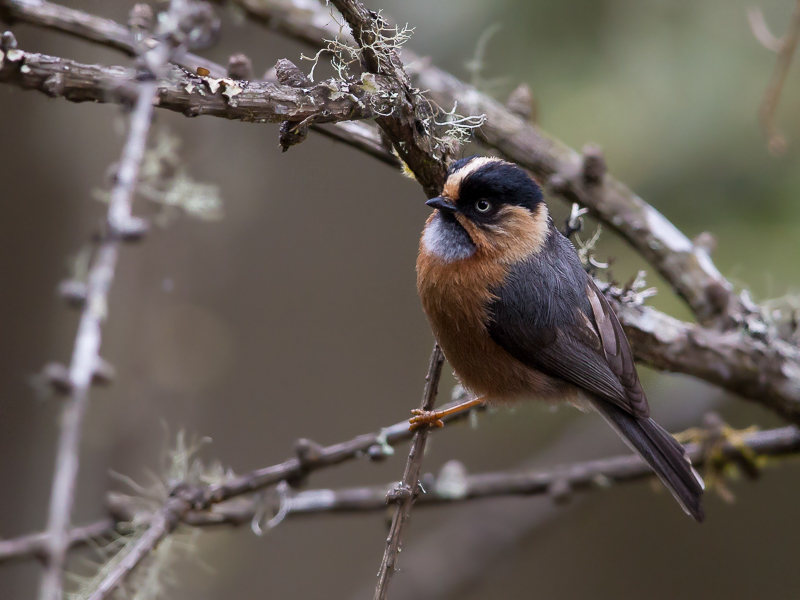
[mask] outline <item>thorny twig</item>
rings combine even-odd
[[[385,550],[378,573],[378,581],[374,596],[375,600],[383,600],[387,597],[389,582],[395,570],[398,556],[402,542],[402,534],[418,492],[418,481],[429,429],[424,426],[415,432],[403,477],[397,487],[383,496],[384,505],[387,499],[397,503],[393,517]],[[422,411],[429,411],[433,409],[438,390],[444,357],[437,343],[432,351],[421,407]]]

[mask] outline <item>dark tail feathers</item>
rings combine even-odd
[[[638,418],[607,402],[600,400],[594,400],[594,407],[619,434],[627,444],[647,462],[686,512],[700,523],[704,518],[704,512],[701,502],[701,497],[704,488],[702,479],[692,466],[683,448],[673,437],[650,418]]]

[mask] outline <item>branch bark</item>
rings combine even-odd
[[[155,101],[159,107],[189,116],[207,115],[248,122],[307,122],[326,123],[344,120],[373,118],[379,111],[392,111],[391,102],[385,97],[391,94],[391,87],[384,77],[370,77],[368,82],[359,81],[350,83],[329,81],[307,88],[294,87],[267,82],[250,82],[204,77],[174,68],[167,79],[160,79],[155,89]],[[0,59],[0,81],[25,89],[39,91],[51,97],[62,97],[73,102],[93,102],[131,105],[139,95],[134,70],[116,66],[87,65],[61,58],[17,50]]]
[[[800,348],[770,333],[755,335],[745,330],[720,331],[681,321],[650,307],[621,306],[614,293],[606,291],[607,295],[617,311],[637,360],[658,370],[675,372],[693,376],[718,386],[742,397],[747,398],[773,411],[789,422],[800,424]]]
[[[100,360],[99,353],[102,337],[101,326],[106,317],[109,291],[114,279],[120,243],[132,224],[130,212],[136,181],[143,156],[153,108],[151,103],[156,84],[152,82],[141,84],[139,98],[131,116],[130,129],[120,162],[116,184],[112,192],[108,212],[109,233],[99,248],[89,274],[85,306],[78,328],[69,371],[69,380],[72,390],[63,412],[51,498],[48,525],[50,544],[45,575],[42,582],[41,599],[61,599],[63,573],[69,541],[69,524],[74,498],[74,490],[79,464],[79,454],[82,424],[89,400],[89,389]]]

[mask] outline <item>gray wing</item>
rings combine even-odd
[[[490,319],[487,327],[493,340],[521,362],[546,374],[566,381],[639,417],[649,417],[649,408],[635,368],[631,349],[617,317],[590,277],[584,272],[570,243],[558,233],[559,239],[549,241],[562,246],[516,265],[505,282],[494,291],[496,299],[489,307]]]

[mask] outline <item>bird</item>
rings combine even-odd
[[[413,410],[410,429],[443,425],[442,417],[482,404],[507,405],[527,399],[570,403],[585,411],[594,409],[611,425],[632,450],[641,455],[688,515],[701,523],[705,517],[701,499],[704,486],[681,445],[650,417],[649,405],[637,373],[630,344],[612,307],[584,268],[571,241],[559,232],[550,216],[540,186],[519,166],[494,157],[472,156],[455,161],[448,167],[441,195],[425,202],[434,209],[423,229],[417,263],[417,286],[424,310],[438,344],[461,384],[471,393],[472,399],[446,410]]]

